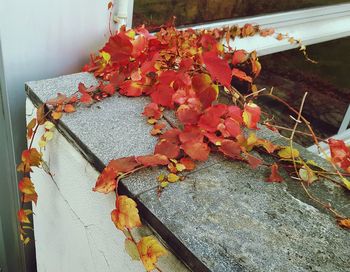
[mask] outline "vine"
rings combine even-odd
[[[152,36],[144,26],[128,30],[124,27],[112,35],[97,55],[91,55],[90,63],[84,66],[83,70],[94,74],[100,81],[96,86],[86,86],[80,82],[77,92],[70,96],[59,94],[38,108],[36,117],[27,124],[28,149],[23,151],[20,163],[16,169],[25,175],[19,183],[22,206],[17,215],[21,224],[21,237],[25,244],[30,241],[25,232],[29,227],[31,210],[24,209],[24,203],[33,201],[36,205],[38,197],[30,177],[33,167],[45,167],[41,151],[52,138],[54,125],[63,113],[70,113],[75,111],[77,107],[89,106],[117,93],[128,97],[149,96],[151,100],[142,113],[152,127],[151,135],[158,138],[153,155],[118,158],[110,161],[97,179],[94,191],[107,194],[113,191],[116,195],[115,209],[111,213],[111,218],[117,228],[123,231],[126,237],[125,244],[127,251],[133,259],[141,259],[147,271],[156,270],[160,271],[156,264],[159,257],[166,254],[165,248],[152,236],[144,237],[137,241],[133,236],[131,230],[142,225],[136,203],[133,199],[118,193],[118,184],[121,179],[146,167],[165,166],[169,172],[157,177],[159,184],[159,194],[171,183],[185,180],[186,172],[195,169],[197,161],[206,161],[210,153],[221,153],[227,158],[247,163],[254,169],[258,167],[270,167],[271,171],[265,182],[282,182],[283,178],[278,171],[280,167],[285,168],[292,178],[297,180],[310,198],[334,214],[339,226],[350,229],[350,219],[343,216],[330,205],[312,195],[306,187],[322,177],[346,190],[350,190],[350,181],[346,178],[350,173],[350,149],[343,141],[331,139],[327,140],[331,151],[330,162],[335,172],[327,171],[312,161],[304,160],[293,146],[294,133],[302,133],[313,138],[319,149],[323,152],[309,122],[302,115],[303,105],[307,94],[305,94],[299,110],[292,108],[287,102],[264,89],[258,90],[253,80],[259,75],[261,68],[256,52],[249,53],[244,50],[233,49],[229,43],[237,37],[243,38],[257,35],[264,36],[272,36],[279,40],[287,39],[290,43],[298,45],[308,61],[315,62],[307,56],[306,49],[301,42],[288,35],[277,33],[272,29],[263,29],[259,26],[249,24],[209,30],[177,30],[172,22],[161,27],[159,31]],[[268,96],[285,105],[294,115],[295,124],[287,146],[281,146],[256,136],[259,122],[272,130],[288,129],[261,121],[261,108],[253,101],[260,96]],[[45,126],[45,131],[39,141],[40,150],[32,146],[39,126]],[[252,150],[269,155],[276,160],[272,163],[267,163]],[[174,111],[177,119],[175,123],[166,117],[164,109]],[[297,126],[302,122],[309,128],[309,133],[298,131]],[[230,97],[231,104],[219,103],[220,96]],[[334,179],[335,174],[341,179]]]

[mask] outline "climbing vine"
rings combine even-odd
[[[307,56],[306,49],[300,41],[286,34],[276,33],[272,28],[264,29],[259,26],[250,24],[207,30],[177,30],[172,21],[161,27],[157,33],[152,34],[143,26],[128,30],[124,27],[112,35],[100,51],[92,55],[89,63],[82,70],[91,73],[100,81],[96,86],[86,86],[81,82],[73,95],[59,94],[38,108],[36,117],[29,122],[27,127],[28,149],[24,150],[17,170],[24,173],[19,185],[21,194],[22,207],[18,212],[18,217],[21,224],[21,237],[25,244],[29,242],[26,232],[30,224],[29,216],[33,211],[24,208],[24,203],[29,202],[37,203],[38,196],[30,177],[33,167],[43,167],[42,151],[53,136],[54,125],[64,113],[73,113],[77,108],[91,105],[116,94],[131,97],[146,96],[150,97],[150,103],[146,105],[142,114],[152,128],[150,137],[158,138],[153,154],[120,158],[110,161],[97,179],[94,191],[107,194],[113,192],[117,195],[115,208],[111,213],[111,219],[117,228],[126,234],[125,246],[127,251],[133,259],[141,259],[147,271],[160,270],[157,266],[157,259],[167,252],[153,236],[144,237],[137,241],[132,235],[131,229],[142,226],[136,202],[127,196],[118,194],[118,184],[121,179],[141,169],[148,167],[165,166],[168,172],[157,177],[159,183],[158,194],[167,188],[169,183],[179,182],[185,179],[185,172],[193,170],[198,162],[207,160],[210,153],[220,153],[227,158],[249,164],[253,170],[258,167],[267,167],[271,169],[269,176],[265,177],[266,182],[283,182],[283,178],[279,171],[281,167],[287,169],[290,176],[298,182],[310,198],[334,214],[339,226],[350,229],[350,219],[341,215],[326,202],[313,196],[306,187],[322,178],[334,182],[345,190],[350,190],[350,182],[347,178],[350,173],[350,149],[343,141],[331,139],[327,140],[332,154],[329,160],[335,172],[326,171],[314,162],[303,159],[297,149],[293,148],[293,138],[299,123],[304,123],[309,129],[309,134],[323,152],[309,123],[302,115],[303,104],[306,98],[306,93],[299,109],[291,108],[287,102],[275,95],[272,90],[259,90],[254,83],[260,72],[261,68],[256,52],[248,52],[230,47],[232,40],[256,35],[275,37],[278,41],[287,39],[290,43],[298,45],[308,61],[315,62]],[[271,97],[288,107],[295,120],[288,146],[277,145],[266,139],[257,137],[256,132],[262,124],[271,129],[276,129],[263,120],[261,108],[254,101],[262,95]],[[39,141],[39,150],[32,145],[39,126],[44,126],[45,130]],[[276,161],[268,164],[262,158],[261,153],[271,156]],[[172,121],[164,111],[171,111],[175,113],[176,121]],[[222,96],[229,98],[230,103],[219,102]],[[338,180],[332,178],[335,173],[339,176]]]

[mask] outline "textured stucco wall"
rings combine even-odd
[[[41,169],[36,169],[32,174],[32,178],[39,196],[38,204],[34,209],[34,223],[38,272],[73,272],[118,271],[129,272],[145,271],[140,261],[133,261],[125,251],[124,246],[125,237],[114,225],[110,218],[110,213],[114,206],[115,198],[113,194],[106,195],[92,192],[92,188],[96,180],[98,173],[82,156],[59,132],[55,130],[53,139],[48,145],[43,154],[52,175],[52,178]],[[162,271],[188,271],[171,253],[160,260],[159,265]],[[27,100],[27,120],[30,120],[35,111],[33,104]],[[136,237],[141,233],[151,233],[147,226],[134,233]],[[38,132],[39,137],[43,130]]]

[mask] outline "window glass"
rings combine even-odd
[[[173,16],[177,16],[176,23],[177,26],[200,23],[218,20],[266,14],[276,12],[287,11],[296,9],[343,3],[350,2],[342,0],[290,0],[286,1],[276,0],[189,0],[134,0],[133,25],[136,26],[144,23],[150,26],[159,26]]]
[[[317,134],[322,138],[326,138],[336,134],[342,121],[347,108],[350,103],[350,56],[349,52],[350,44],[350,37],[340,39],[314,45],[307,47],[308,55],[318,61],[318,64],[313,64],[305,60],[302,54],[295,50],[291,50],[266,56],[261,57],[262,70],[257,82],[258,88],[274,86],[274,93],[288,102],[294,108],[299,109],[303,95],[307,91],[308,93],[303,111],[303,115],[310,121]],[[283,125],[291,127],[294,123],[289,116],[290,112],[283,106],[269,98],[263,97],[259,99],[263,106],[264,111],[273,115],[275,123],[279,125]],[[295,139],[299,143],[305,146],[309,146],[313,144],[312,140],[308,137],[298,134]],[[301,125],[299,128],[307,132]],[[286,136],[290,135],[285,131]]]

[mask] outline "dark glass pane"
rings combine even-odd
[[[303,111],[303,115],[310,121],[316,132],[322,138],[327,138],[337,133],[347,108],[350,103],[350,56],[349,52],[350,44],[350,37],[314,45],[307,47],[309,55],[319,62],[316,64],[305,61],[303,55],[296,50],[292,50],[261,57],[262,71],[257,82],[259,87],[269,87],[274,86],[274,94],[279,96],[288,101],[294,108],[299,109],[303,94],[307,91],[308,93]],[[269,98],[260,98],[260,103],[264,104],[263,108],[267,112],[274,115],[275,123],[291,127],[295,123],[289,116],[290,112],[283,106]],[[312,139],[298,135],[296,141],[305,146],[313,145]],[[302,125],[300,129],[307,131]],[[291,135],[286,132],[286,136]]]
[[[177,16],[176,25],[183,25],[201,23],[211,21],[256,15],[292,10],[311,7],[350,2],[342,0],[290,0],[288,1],[274,0],[191,0],[134,0],[133,26],[144,24],[154,26],[159,26],[173,16]]]

